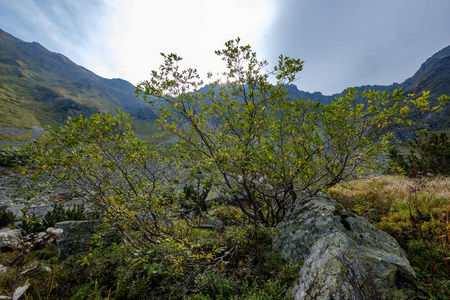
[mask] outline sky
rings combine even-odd
[[[159,53],[175,53],[184,58],[181,67],[198,69],[201,75],[209,71],[216,73],[224,71],[224,63],[214,54],[214,50],[221,49],[226,41],[240,37],[243,44],[250,44],[260,59],[266,59],[273,68],[280,54],[303,60],[304,66],[298,80],[294,82],[300,90],[312,92],[319,91],[327,95],[337,93],[351,86],[399,83],[412,76],[426,59],[450,44],[450,0],[215,0],[0,0],[0,28],[27,42],[36,41],[51,51],[63,54],[76,63],[103,77],[125,79],[135,85],[150,78],[150,72],[157,69],[163,61]]]

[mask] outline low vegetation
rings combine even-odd
[[[31,132],[29,129],[27,132],[22,135],[11,135],[13,134],[6,135],[0,132],[0,140],[4,140],[12,142],[19,141],[29,141],[31,137]]]
[[[392,161],[395,165],[398,168],[405,174],[411,177],[419,177],[425,175],[450,175],[450,140],[445,132],[439,134],[425,132],[421,139],[415,138],[409,142],[409,154],[403,156],[395,147],[390,151],[389,155]]]
[[[450,298],[450,231],[450,180],[449,176],[450,150],[450,143],[446,134],[425,133],[421,138],[415,138],[408,142],[409,147],[407,155],[400,154],[396,147],[389,152],[392,171],[403,175],[393,175],[375,176],[363,179],[343,183],[328,190],[331,194],[340,199],[350,209],[367,219],[378,228],[392,235],[408,253],[408,257],[412,265],[416,270],[420,283],[420,298],[445,299]]]

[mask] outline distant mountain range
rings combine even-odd
[[[369,89],[383,91],[391,91],[402,88],[406,95],[411,94],[420,94],[424,91],[430,91],[430,100],[435,101],[440,96],[444,94],[450,97],[450,47],[449,45],[426,60],[415,74],[401,83],[395,83],[391,85],[367,85],[356,87],[359,92]],[[450,130],[450,103],[448,103],[441,112],[425,114],[422,117],[432,130]],[[344,92],[328,96],[326,96],[319,92],[311,93],[299,90],[295,85],[287,85],[291,97],[295,97],[301,99],[308,99],[320,102],[324,104],[328,104],[337,97],[343,94]]]
[[[21,40],[0,29],[0,126],[22,128],[29,128],[33,126],[44,127],[48,125],[62,125],[67,118],[80,114],[87,116],[97,112],[113,112],[116,107],[129,114],[137,120],[138,128],[146,128],[158,117],[150,106],[134,96],[135,87],[130,83],[121,79],[105,79],[74,63],[66,57],[60,54],[51,52],[36,42],[29,43]],[[443,49],[428,59],[413,76],[402,83],[397,83],[387,86],[376,85],[356,87],[360,91],[367,89],[392,91],[401,87],[407,94],[413,93],[418,94],[425,90],[430,90],[431,99],[435,99],[442,94],[450,95],[450,46]],[[340,94],[326,96],[319,92],[311,93],[299,90],[295,85],[286,85],[292,97],[317,101],[327,105]],[[444,110],[439,113],[423,116],[433,130],[450,129],[450,104]]]

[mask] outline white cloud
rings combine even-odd
[[[157,69],[162,62],[160,52],[169,53],[174,52],[184,58],[183,66],[196,68],[202,73],[209,71],[217,71],[224,64],[214,55],[214,50],[222,48],[226,41],[240,36],[243,43],[259,46],[265,28],[270,22],[274,8],[273,1],[237,0],[226,1],[208,0],[197,0],[187,1],[179,0],[157,1],[127,1],[123,0],[114,5],[115,13],[111,20],[109,30],[108,43],[113,55],[119,63],[115,68],[114,72],[119,77],[125,78],[135,84],[148,78],[151,70]]]

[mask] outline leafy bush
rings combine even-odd
[[[200,291],[202,291],[202,295],[207,295],[207,299],[229,299],[232,294],[232,287],[229,280],[212,271],[211,271],[196,277],[196,283]]]
[[[439,135],[433,133],[425,133],[421,139],[416,138],[408,142],[411,148],[409,155],[401,155],[395,147],[389,153],[393,166],[400,167],[409,177],[416,177],[428,174],[435,175],[450,175],[450,140],[444,132]]]
[[[206,274],[202,275],[197,283],[201,291],[201,294],[193,296],[192,300],[230,299],[235,300],[241,299],[250,300],[281,300],[286,299],[285,293],[287,292],[288,288],[286,284],[282,284],[279,280],[269,280],[261,286],[255,282],[249,287],[247,282],[242,283],[238,286],[233,287],[227,279],[217,274],[210,272]]]
[[[287,284],[283,284],[279,281],[275,280],[268,280],[263,287],[259,287],[255,285],[241,297],[235,299],[258,300],[264,299],[271,300],[281,300],[286,299],[285,294],[287,292],[288,288]]]
[[[28,235],[28,234],[41,232],[46,230],[47,228],[44,227],[42,223],[41,218],[37,217],[33,212],[33,214],[29,214],[26,208],[22,210],[23,214],[21,218],[21,222],[19,225],[23,235]]]
[[[188,184],[183,187],[183,198],[181,201],[182,206],[183,206],[191,210],[193,210],[199,212],[203,212],[207,210],[206,199],[209,191],[209,187],[204,188],[206,189],[201,189],[201,191],[199,187],[195,188],[192,184]]]
[[[45,182],[49,184],[63,184],[82,197],[84,201],[93,204],[93,208],[101,214],[108,226],[114,227],[123,232],[130,243],[139,244],[144,248],[149,244],[176,235],[170,218],[178,216],[179,208],[178,203],[174,203],[176,189],[172,188],[174,173],[172,166],[166,167],[165,157],[160,152],[158,146],[149,144],[145,141],[137,139],[131,125],[132,120],[129,115],[119,112],[114,116],[110,114],[95,114],[88,118],[80,116],[68,120],[64,127],[49,129],[47,136],[33,144],[31,148],[33,158],[28,169],[36,181]]]
[[[377,228],[386,232],[395,238],[404,249],[407,244],[410,239],[415,237],[414,231],[411,225],[410,218],[408,214],[404,212],[395,212],[388,216],[383,218],[375,225]]]

